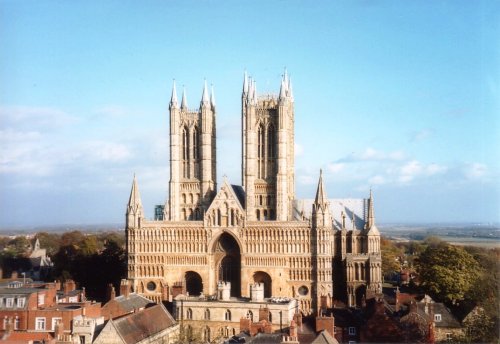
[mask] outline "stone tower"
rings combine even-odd
[[[216,186],[216,147],[215,143],[216,131],[216,121],[215,98],[213,90],[209,99],[206,80],[205,83],[199,108],[195,110],[188,110],[186,91],[183,90],[182,100],[179,108],[177,99],[176,88],[174,81],[169,109],[170,113],[170,168],[169,199],[166,209],[166,217],[172,221],[187,220],[201,220],[205,211],[209,206],[215,194]]]
[[[135,174],[134,175],[133,181],[132,185],[131,192],[127,206],[126,215],[126,228],[136,228],[140,227],[140,223],[144,216],[144,212],[140,195],[137,180]]]
[[[294,187],[294,101],[291,82],[285,70],[281,83],[280,92],[278,97],[271,96],[257,97],[256,82],[245,74],[244,79],[242,97],[242,182],[245,192],[246,219],[252,221],[274,220],[285,221],[292,219],[292,202],[295,196]]]
[[[320,175],[315,199],[312,208],[312,228],[311,232],[312,238],[313,248],[313,308],[318,309],[322,308],[325,309],[332,306],[333,290],[333,240],[332,223],[333,219],[330,210],[330,205],[323,184],[322,171],[320,171]]]

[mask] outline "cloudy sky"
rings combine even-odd
[[[0,0],[0,227],[29,225],[122,223],[134,172],[138,179],[146,215],[152,218],[154,205],[164,203],[168,189],[168,104],[174,77],[180,91],[185,84],[189,107],[198,107],[204,79],[215,88],[217,105],[218,171],[219,182],[225,174],[233,184],[240,184],[240,98],[244,70],[256,80],[259,93],[277,93],[284,67],[292,78],[295,98],[296,175],[297,198],[313,198],[320,168],[324,170],[329,198],[366,198],[371,186],[374,191],[378,223],[453,222],[487,223],[500,221],[500,147],[499,136],[500,84],[500,7],[497,1],[311,1],[18,1]]]

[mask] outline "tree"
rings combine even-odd
[[[39,240],[41,248],[47,249],[46,250],[47,254],[50,256],[54,255],[59,250],[60,242],[60,237],[58,234],[52,233],[42,232],[40,232],[36,234],[36,238]]]
[[[399,272],[401,267],[400,259],[403,254],[402,250],[395,245],[392,241],[386,238],[382,237],[381,240],[382,265],[382,272],[385,277],[389,278],[393,274]]]
[[[470,343],[476,343],[495,342],[496,332],[495,322],[486,313],[482,307],[476,307],[463,321],[465,342]]]
[[[479,275],[480,267],[476,260],[468,253],[463,248],[446,244],[443,242],[436,245],[429,245],[417,260],[417,272],[419,273],[420,281],[424,289],[435,298],[441,301],[450,302],[454,304],[458,301],[464,299],[465,295],[469,291],[476,281]]]

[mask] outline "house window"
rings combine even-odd
[[[191,308],[188,308],[186,317],[188,320],[192,320],[193,318],[193,312]]]
[[[35,330],[45,330],[46,320],[46,318],[44,317],[36,317],[35,320]]]
[[[6,330],[7,328],[8,319],[6,315],[3,320],[3,329]]]
[[[45,294],[38,294],[38,304],[39,306],[44,304]]]
[[[231,314],[230,310],[226,310],[225,315],[225,320],[227,321],[231,321]]]
[[[446,333],[446,340],[448,341],[452,341],[453,337],[452,339],[452,333]]]
[[[434,317],[434,321],[436,322],[440,322],[442,319],[441,314],[435,314]]]
[[[14,320],[14,329],[17,330],[19,329],[20,324],[20,320],[18,316],[16,316]]]
[[[253,312],[249,310],[247,313],[247,318],[251,320],[252,322],[253,320]]]
[[[17,301],[17,307],[20,308],[24,308],[25,304],[25,298],[18,298]]]
[[[14,298],[7,298],[6,301],[6,307],[8,308],[12,308],[14,305]]]
[[[354,327],[349,327],[348,330],[349,335],[356,335],[356,328]]]
[[[52,325],[51,327],[52,331],[55,331],[56,325],[62,321],[62,318],[58,317],[54,317],[53,319],[52,317]]]

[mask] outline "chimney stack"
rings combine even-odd
[[[122,279],[120,285],[120,295],[124,296],[124,298],[128,298],[129,296],[130,291],[129,284],[127,279]]]

